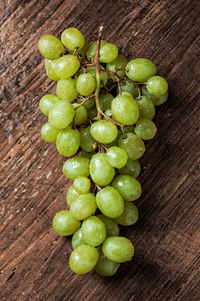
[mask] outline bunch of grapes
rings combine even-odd
[[[157,131],[156,125],[152,120],[155,114],[155,106],[163,104],[168,99],[168,84],[163,77],[156,75],[156,66],[151,60],[143,58],[137,58],[128,62],[124,56],[118,53],[118,48],[113,44],[101,39],[102,28],[100,26],[98,40],[89,45],[79,30],[75,28],[68,28],[61,33],[61,41],[53,35],[46,35],[40,38],[38,45],[40,53],[45,57],[45,67],[48,78],[57,82],[56,95],[44,95],[40,101],[40,108],[42,113],[48,116],[48,122],[41,128],[41,135],[46,142],[56,142],[57,151],[64,157],[71,157],[64,163],[63,172],[65,176],[74,181],[67,193],[67,204],[70,209],[57,212],[53,219],[53,229],[61,236],[72,235],[72,244],[73,250],[69,259],[69,266],[76,274],[85,274],[95,269],[97,273],[106,276],[111,276],[116,273],[121,263],[131,260],[134,254],[134,247],[131,241],[125,237],[119,235],[119,225],[128,226],[135,224],[138,219],[138,210],[133,202],[141,196],[142,190],[141,185],[137,178],[140,173],[140,165],[139,160],[145,152],[145,145],[143,140],[153,139]]]

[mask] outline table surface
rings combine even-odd
[[[0,274],[1,280],[0,301],[26,300],[57,301],[63,300],[162,301],[200,301],[199,265],[200,235],[198,168],[199,152],[198,135],[200,86],[198,74],[200,69],[199,52],[200,2],[170,0],[156,1],[94,0],[43,0],[39,1],[35,0],[2,0],[0,4],[1,12],[0,24],[1,40],[0,66],[1,70],[0,111],[1,122],[0,131],[1,166],[0,211],[1,221]],[[78,276],[72,273],[68,266],[68,260],[71,250],[71,245],[69,239],[58,237],[51,228],[52,218],[57,211],[66,207],[65,196],[70,183],[62,173],[62,166],[65,159],[58,155],[54,144],[47,144],[40,138],[40,127],[47,119],[40,113],[38,105],[41,96],[47,93],[55,93],[55,85],[45,76],[43,59],[37,49],[37,41],[43,34],[59,34],[67,27],[78,27],[89,41],[96,40],[98,27],[104,23],[103,38],[115,43],[123,54],[129,58],[140,57],[149,57],[158,65],[158,73],[168,79],[170,90],[169,101],[156,109],[155,121],[158,128],[157,136],[153,141],[146,143],[147,149],[141,161],[142,171],[140,178],[143,188],[143,196],[136,202],[140,212],[139,222],[134,226],[121,229],[121,233],[134,241],[136,252],[133,261],[122,264],[117,274],[110,278],[104,278],[92,272],[88,275]]]

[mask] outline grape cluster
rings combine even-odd
[[[38,45],[40,53],[45,57],[45,67],[48,78],[57,82],[56,95],[46,95],[41,98],[40,105],[41,112],[48,117],[48,122],[41,128],[41,135],[46,142],[56,142],[57,151],[64,157],[71,157],[64,163],[63,172],[65,176],[74,181],[67,193],[67,203],[69,210],[60,211],[55,214],[52,225],[55,232],[62,236],[72,235],[72,244],[73,250],[69,259],[69,266],[76,274],[84,274],[90,272],[93,268],[98,273],[105,276],[111,276],[116,273],[121,263],[131,260],[134,254],[134,247],[131,241],[123,236],[119,236],[119,225],[128,226],[135,224],[138,219],[138,210],[133,202],[141,196],[142,190],[141,185],[137,178],[140,173],[140,164],[138,160],[142,157],[145,151],[145,145],[143,140],[153,139],[157,131],[156,125],[152,120],[155,114],[155,106],[163,104],[168,99],[168,84],[163,77],[156,75],[156,66],[151,60],[143,58],[132,59],[129,63],[124,56],[118,53],[118,48],[113,44],[101,39],[102,27],[100,27],[98,40],[89,45],[79,30],[75,28],[68,28],[61,33],[61,41],[53,35],[46,35],[40,38]]]

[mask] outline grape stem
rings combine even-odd
[[[100,26],[98,34],[97,46],[96,49],[94,63],[96,71],[96,82],[95,99],[97,111],[97,120],[100,120],[101,118],[101,111],[102,113],[101,107],[99,101],[100,83],[100,74],[99,59],[100,47],[102,34],[103,28],[103,26]]]
[[[83,100],[79,105],[75,107],[75,110],[85,104],[90,98],[94,97],[94,94],[91,95],[86,98],[82,97],[78,97],[77,99],[82,99]]]
[[[118,72],[112,72],[112,71],[100,68],[100,71],[102,71],[113,75],[116,79],[118,84],[119,94],[121,95],[122,94],[121,91],[120,82],[120,78],[117,73]]]

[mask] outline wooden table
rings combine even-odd
[[[89,0],[40,0],[0,0],[1,16],[0,20],[1,40],[0,66],[1,70],[0,115],[1,119],[0,136],[1,180],[0,239],[1,246],[0,269],[1,284],[0,301],[24,300],[59,301],[63,300],[128,301],[200,301],[200,253],[200,235],[198,166],[199,154],[198,135],[200,86],[198,77],[200,68],[198,50],[199,50],[200,4],[199,0],[189,1],[165,0],[161,1]],[[98,27],[104,23],[104,39],[116,43],[122,53],[130,58],[139,57],[151,58],[158,65],[158,73],[167,78],[170,88],[169,101],[162,106],[156,108],[156,122],[159,132],[153,141],[146,143],[148,149],[141,161],[143,170],[140,178],[143,188],[143,196],[136,202],[140,212],[140,219],[136,226],[121,229],[121,235],[127,235],[134,243],[137,252],[132,262],[122,264],[117,275],[108,279],[93,273],[83,276],[74,275],[68,267],[68,260],[71,250],[70,239],[58,237],[51,228],[51,222],[55,212],[66,207],[65,196],[70,183],[62,173],[62,164],[66,159],[57,154],[55,144],[47,144],[40,138],[40,129],[46,118],[40,113],[38,105],[41,96],[47,93],[55,93],[55,85],[45,76],[43,59],[37,49],[37,41],[43,34],[60,34],[65,28],[73,26],[78,27],[89,41],[96,39]]]

